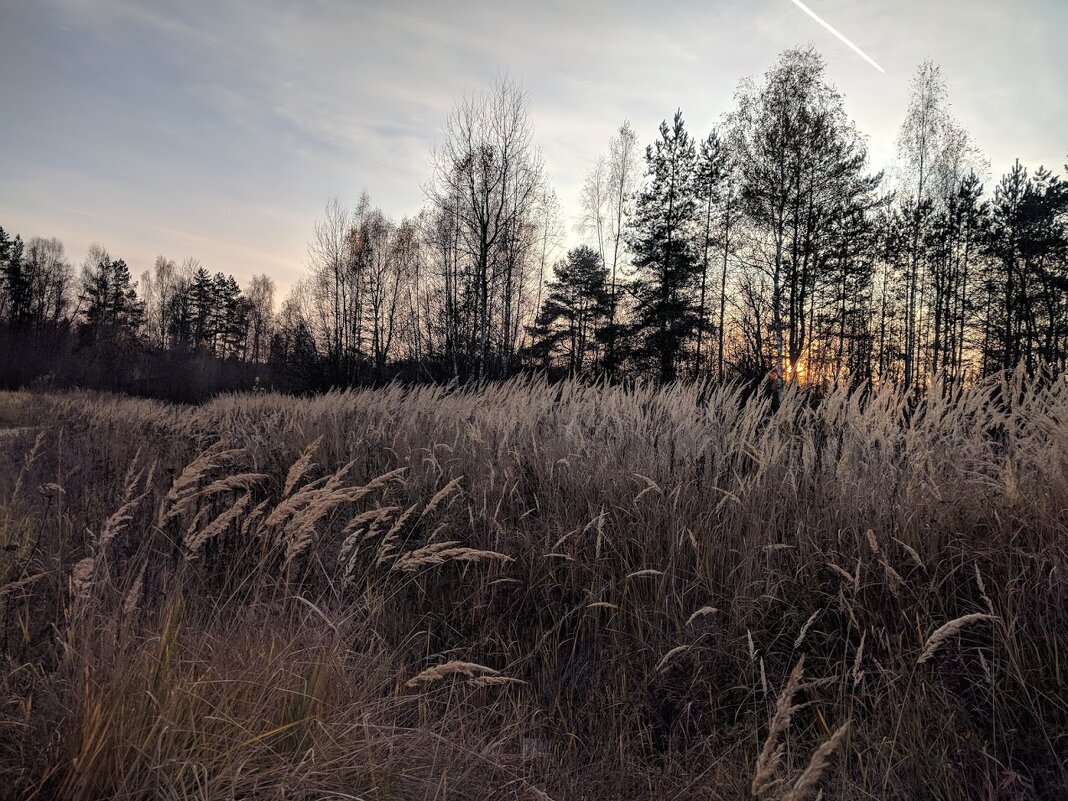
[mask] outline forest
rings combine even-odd
[[[202,400],[221,391],[261,389],[308,392],[389,382],[469,382],[540,371],[555,379],[671,382],[685,379],[765,383],[781,392],[789,384],[927,386],[934,376],[968,382],[1022,365],[1030,373],[1068,367],[1068,183],[1045,166],[1017,164],[995,181],[979,146],[952,116],[949,90],[939,65],[924,62],[915,72],[893,163],[877,169],[818,51],[805,47],[784,52],[764,76],[740,81],[734,103],[712,132],[690,132],[681,110],[662,122],[655,140],[644,146],[627,120],[611,136],[585,176],[579,219],[565,219],[538,146],[528,93],[507,76],[454,105],[430,158],[423,210],[398,220],[376,206],[366,191],[352,209],[332,199],[311,231],[305,275],[281,297],[271,276],[255,275],[242,286],[217,265],[160,255],[153,265],[133,265],[96,243],[78,267],[60,240],[0,230],[0,317],[3,321],[0,381],[6,387],[97,388],[177,400]]]

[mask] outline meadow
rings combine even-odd
[[[388,387],[297,398],[274,395],[229,395],[195,407],[104,395],[6,393],[0,400],[0,797],[56,799],[555,799],[960,799],[1060,799],[1068,787],[1068,380],[1017,373],[963,387],[936,384],[921,398],[890,389],[814,391],[790,387],[781,405],[730,387],[612,387],[519,380],[472,389]]]

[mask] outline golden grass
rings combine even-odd
[[[267,395],[223,397],[197,408],[89,395],[0,397],[23,426],[0,441],[0,797],[79,799],[645,799],[1063,798],[1068,790],[1068,538],[1068,381],[1012,374],[974,387],[935,386],[925,399],[886,390],[790,390],[780,407],[735,388],[550,386],[530,379],[469,389],[391,387],[301,399]]]

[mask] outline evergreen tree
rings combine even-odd
[[[963,376],[967,322],[973,306],[970,291],[975,272],[974,267],[988,206],[981,201],[982,185],[974,172],[970,172],[960,182],[933,223],[930,237],[932,300],[932,337],[931,358],[932,370],[959,377]]]
[[[659,138],[645,153],[647,185],[638,197],[630,234],[633,262],[638,274],[633,289],[637,302],[633,327],[637,340],[637,355],[655,365],[661,381],[675,381],[685,348],[698,325],[697,293],[701,276],[700,262],[695,253],[694,238],[698,215],[698,202],[695,184],[697,157],[695,144],[685,129],[682,113],[677,111],[672,124],[662,121]]]
[[[194,271],[190,289],[190,310],[192,325],[192,339],[194,348],[204,348],[213,349],[214,340],[215,304],[215,283],[209,272],[204,267],[200,266]]]
[[[213,300],[212,328],[213,338],[213,352],[222,359],[238,355],[240,345],[244,338],[244,330],[247,325],[247,315],[240,289],[234,276],[225,276],[221,273],[217,273],[213,280],[212,288]]]
[[[194,350],[196,346],[195,333],[195,310],[193,301],[192,282],[183,278],[178,280],[168,301],[166,310],[167,328],[167,337],[171,348],[179,352],[188,352]]]
[[[1020,304],[1021,254],[1020,247],[1024,232],[1024,218],[1025,202],[1030,189],[1030,183],[1026,169],[1017,160],[1009,173],[1004,176],[996,189],[992,210],[992,224],[988,244],[989,252],[998,261],[1000,268],[1000,286],[999,333],[989,343],[989,347],[997,347],[1001,357],[1001,368],[1011,370],[1020,358],[1021,351],[1018,340],[1022,325]]]
[[[570,373],[577,374],[597,362],[596,352],[605,339],[611,303],[608,281],[608,272],[596,251],[584,245],[571,250],[554,268],[555,280],[546,283],[547,295],[531,332],[534,342],[529,354],[548,368],[556,357],[561,359]]]
[[[24,246],[20,236],[10,237],[0,226],[0,290],[2,290],[2,310],[6,319],[13,327],[20,328],[27,322],[30,311],[31,283],[23,260]]]
[[[1068,288],[1068,189],[1063,181],[1042,167],[1031,177],[1018,162],[998,186],[993,206],[990,250],[997,260],[1001,275],[1002,299],[1000,319],[1002,368],[1009,369],[1022,360],[1030,371],[1042,364],[1063,364],[1066,321],[1065,293]]]
[[[809,337],[809,356],[806,360],[808,373],[848,379],[855,383],[871,378],[875,335],[871,313],[874,301],[875,273],[874,253],[878,231],[875,219],[869,214],[868,197],[843,198],[841,207],[834,216],[834,223],[830,228],[825,268],[822,277],[820,328],[821,347],[816,349],[815,336]]]
[[[87,342],[102,343],[107,341],[128,343],[136,340],[142,322],[143,308],[134,289],[128,265],[121,259],[113,259],[104,251],[99,256],[94,264],[87,265],[82,282],[82,298],[83,312],[82,335]]]

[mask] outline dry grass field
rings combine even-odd
[[[224,397],[196,408],[107,396],[0,395],[0,722],[0,796],[22,799],[665,799],[1061,799],[1068,785],[1068,381],[1030,382],[1019,374],[963,389],[936,387],[918,404],[891,390],[813,396],[793,389],[779,408],[729,389],[624,389],[519,381],[470,391],[388,388],[297,399],[270,395]]]

